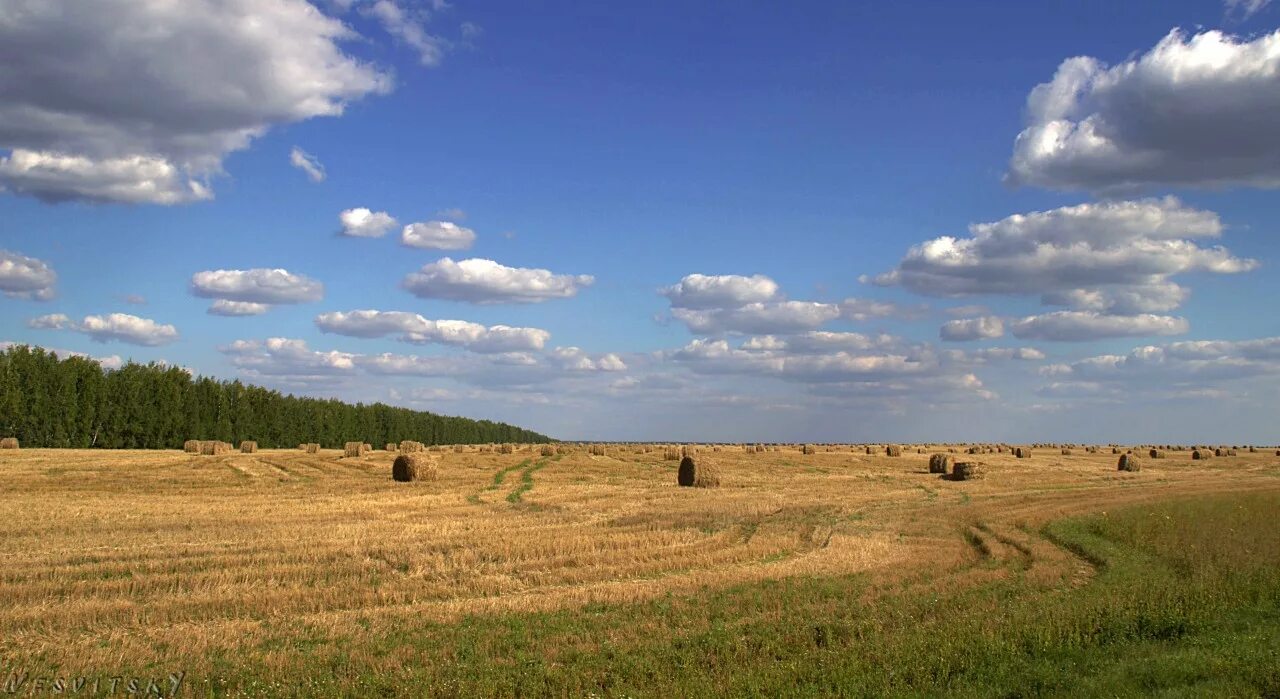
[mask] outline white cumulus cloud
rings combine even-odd
[[[546,269],[512,268],[487,259],[472,258],[456,262],[448,257],[426,265],[421,270],[405,277],[403,287],[418,297],[460,301],[477,304],[518,303],[536,303],[548,300],[576,296],[579,290],[594,283],[594,277],[587,275],[554,274]]]
[[[970,341],[984,339],[998,338],[1004,336],[1004,325],[1000,317],[990,316],[976,318],[952,320],[944,323],[940,329],[940,338],[945,341]]]
[[[44,261],[0,248],[0,292],[11,298],[17,298],[37,300],[47,300],[53,297],[57,276],[53,269]]]
[[[211,178],[221,173],[225,155],[245,148],[274,125],[342,114],[348,102],[391,89],[390,75],[345,53],[339,43],[359,38],[345,25],[304,0],[104,0],[75,4],[74,12],[63,3],[41,0],[11,0],[0,13],[0,148],[11,152],[0,159],[0,184],[10,191],[53,201],[73,199],[113,202],[175,204],[212,198]]]
[[[673,307],[689,309],[714,309],[738,307],[746,304],[767,302],[775,298],[779,290],[777,283],[769,277],[762,275],[745,276],[737,275],[707,275],[694,273],[686,276],[677,284],[661,289],[660,293],[669,299]]]
[[[449,221],[428,221],[409,224],[403,228],[401,240],[402,244],[409,247],[429,249],[458,250],[470,248],[476,239],[475,231]]]
[[[1094,57],[1081,56],[1064,60],[1051,81],[1037,86],[1027,99],[1028,124],[1016,139],[1007,177],[1013,183],[1064,189],[1111,190],[1153,186],[1204,186],[1243,185],[1272,188],[1280,186],[1280,121],[1273,116],[1280,112],[1280,30],[1250,38],[1234,37],[1212,29],[1191,35],[1175,29],[1148,51],[1110,67]],[[1246,0],[1236,4],[1248,11],[1262,8],[1260,0]]]
[[[1010,332],[1017,338],[1059,341],[1086,341],[1106,338],[1175,335],[1187,333],[1190,325],[1185,318],[1150,314],[1124,315],[1106,315],[1091,311],[1059,311],[1025,317],[1010,323]]]
[[[385,212],[375,212],[363,207],[357,207],[341,211],[339,217],[341,228],[340,233],[345,236],[354,237],[374,238],[381,237],[397,225],[396,219]]]
[[[64,314],[52,314],[30,319],[27,326],[38,329],[67,330],[81,333],[88,336],[95,341],[105,343],[115,341],[142,346],[158,346],[172,343],[178,339],[179,335],[175,327],[169,324],[160,324],[153,320],[122,313],[114,313],[103,315],[87,315],[79,322],[74,321]]]
[[[210,314],[228,316],[258,315],[264,313],[274,305],[313,302],[323,298],[324,288],[320,282],[300,274],[292,273],[284,269],[257,268],[246,270],[213,270],[198,272],[192,276],[190,287],[192,295],[216,300],[209,310]]]
[[[463,347],[474,352],[487,354],[542,350],[551,334],[543,329],[502,325],[488,326],[462,320],[430,320],[418,314],[396,311],[356,310],[347,312],[332,312],[319,315],[315,320],[317,326],[324,332],[364,338],[374,338],[396,335],[401,341],[418,344],[439,344]]]

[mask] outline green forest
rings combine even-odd
[[[310,441],[335,448],[350,440],[380,445],[409,439],[430,444],[551,441],[547,436],[502,423],[445,416],[375,403],[368,405],[293,396],[238,381],[220,381],[206,377],[195,377],[179,367],[131,363],[110,371],[91,359],[73,356],[62,358],[40,348],[17,345],[0,352],[0,437],[17,437],[23,447],[147,449],[180,449],[186,439],[219,440],[237,444],[243,440],[256,440],[262,448],[294,447]]]

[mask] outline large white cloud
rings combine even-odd
[[[555,274],[545,269],[515,268],[505,266],[491,260],[475,258],[456,262],[448,257],[426,265],[418,272],[409,274],[403,281],[403,287],[420,298],[433,298],[468,302],[478,304],[515,303],[536,303],[552,299],[573,297],[583,288],[594,284],[594,276]]]
[[[385,212],[375,212],[363,207],[357,207],[341,211],[339,217],[341,227],[340,234],[350,237],[361,237],[372,238],[381,237],[397,225],[396,219]]]
[[[172,204],[212,198],[209,178],[220,173],[225,155],[243,148],[273,125],[341,114],[350,101],[391,88],[390,76],[344,53],[338,42],[359,38],[347,27],[304,0],[105,0],[69,4],[44,0],[9,0],[0,11],[0,148],[11,152],[0,158],[0,184],[12,191],[52,201],[77,200]]]
[[[213,270],[198,272],[192,276],[190,290],[195,296],[217,300],[209,309],[210,314],[229,316],[254,315],[265,313],[272,305],[314,302],[323,298],[324,288],[321,283],[311,278],[282,269],[257,268],[246,270]]]
[[[1028,124],[1016,139],[1007,177],[1013,183],[1068,189],[1106,190],[1150,186],[1215,186],[1239,184],[1263,187],[1280,187],[1280,89],[1280,30],[1252,38],[1237,38],[1212,30],[1189,35],[1174,29],[1147,52],[1109,67],[1095,57],[1073,57],[1062,62],[1052,80],[1034,88],[1027,100]],[[1256,0],[1245,0],[1245,5],[1260,7]]]
[[[984,316],[975,318],[951,320],[944,323],[940,329],[940,338],[945,341],[968,341],[1003,337],[1004,332],[1004,323],[999,317],[991,316]]]
[[[11,298],[19,298],[39,300],[47,300],[53,297],[57,275],[49,265],[41,260],[5,250],[0,248],[0,292]]]
[[[1060,311],[1025,317],[1010,323],[1010,330],[1016,338],[1058,341],[1085,341],[1105,338],[1173,335],[1184,334],[1189,330],[1189,323],[1185,318],[1150,314],[1124,315],[1108,315],[1090,311]]]
[[[1174,197],[1159,199],[1096,202],[1009,217],[1000,221],[973,225],[969,237],[944,236],[913,246],[894,271],[873,278],[878,285],[900,285],[919,293],[941,296],[994,295],[1037,295],[1044,304],[1109,315],[1128,316],[1175,310],[1186,298],[1189,292],[1171,279],[1177,275],[1196,272],[1225,274],[1245,272],[1257,268],[1257,261],[1235,257],[1222,246],[1207,247],[1195,241],[1221,236],[1223,226],[1215,213],[1186,206]]]
[[[158,346],[168,344],[178,340],[179,334],[174,325],[157,323],[156,321],[128,314],[113,313],[104,315],[86,315],[81,322],[72,321],[69,317],[63,314],[52,314],[34,318],[29,321],[27,326],[38,329],[67,330],[85,334],[95,341],[104,343],[115,341],[142,346]]]
[[[668,298],[673,307],[689,309],[713,309],[732,308],[754,303],[762,303],[774,299],[779,291],[778,283],[764,275],[743,276],[739,275],[707,275],[694,273],[686,276],[677,284],[661,289],[660,293]]]
[[[396,311],[356,310],[347,312],[332,312],[319,315],[315,320],[317,326],[324,332],[364,338],[373,338],[397,335],[401,341],[419,344],[435,343],[462,347],[478,353],[498,353],[542,350],[551,335],[543,329],[502,325],[488,326],[462,320],[429,320],[418,314]]]
[[[457,250],[470,248],[476,239],[475,231],[449,221],[428,221],[409,224],[403,228],[401,241],[405,246],[428,249]]]

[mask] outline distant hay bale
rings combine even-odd
[[[344,446],[344,458],[351,457],[360,457],[364,455],[368,446],[361,442],[346,442]]]
[[[720,486],[720,479],[717,470],[706,462],[696,463],[692,457],[686,456],[681,459],[678,469],[678,485],[684,487],[698,487],[707,488]]]
[[[1094,446],[1087,446],[1086,448],[1086,452],[1089,453],[1097,453],[1098,451],[1098,447]]]
[[[806,444],[802,446],[802,453],[806,455],[811,455],[816,453],[816,449],[814,445],[810,444]]]
[[[200,442],[200,455],[217,455],[226,454],[231,451],[231,445],[224,442],[213,440],[208,440]]]
[[[185,440],[183,447],[184,452],[191,454],[200,454],[200,440]],[[1,448],[8,448],[6,447],[0,447]]]
[[[1237,456],[1237,450],[1235,449],[1228,449],[1226,453],[1227,456]]]
[[[1162,459],[1166,458],[1166,454],[1164,451],[1157,449],[1153,448],[1149,450],[1148,454],[1151,459]]]
[[[663,452],[663,460],[668,461],[679,461],[681,458],[681,451],[679,447],[673,446],[665,446]]]
[[[1071,456],[1073,452],[1070,448],[1062,448],[1061,451],[1061,455],[1067,456]]]
[[[442,453],[444,450],[443,446],[437,444],[435,445],[431,445],[427,447],[427,451],[435,453]]]
[[[420,442],[409,440],[400,441],[399,450],[402,453],[417,453],[425,450],[425,445]]]
[[[385,451],[389,452],[398,451],[398,444],[392,442],[390,443],[386,443],[385,447]]]
[[[1248,453],[1257,453],[1257,451],[1255,447],[1251,446],[1249,447],[1248,448]]]
[[[17,450],[20,448],[19,439],[12,437],[7,437],[0,440],[0,449]]]
[[[453,449],[454,453],[464,453],[466,448],[462,445],[455,445]]]
[[[1019,459],[1032,457],[1032,452],[1030,448],[1026,447],[1018,447],[1013,449],[1014,456]]]
[[[1219,457],[1223,457],[1228,455],[1227,450],[1220,448],[1214,449],[1214,456]]]
[[[955,462],[954,458],[950,454],[936,453],[930,456],[929,467],[929,473],[946,474],[952,467]]]
[[[500,454],[513,454],[515,450],[513,445],[508,443],[506,444],[502,444],[497,447],[497,452]]]
[[[893,457],[900,457],[902,453],[901,447],[897,445],[890,445],[885,447],[886,456]]]
[[[1141,466],[1135,454],[1126,453],[1119,456],[1117,469],[1120,471],[1136,472],[1141,470]]]
[[[681,458],[691,458],[697,456],[698,450],[697,446],[691,445],[686,445],[681,448]]]
[[[1196,449],[1192,451],[1191,456],[1192,460],[1206,460],[1211,458],[1212,454],[1207,450]]]
[[[438,480],[438,458],[422,452],[401,454],[393,461],[392,474],[393,480],[400,482],[410,482],[420,480]]]
[[[540,455],[544,457],[549,457],[555,455],[556,451],[554,447],[550,445],[543,445],[540,450]]]
[[[255,441],[243,440],[240,445],[240,449],[241,453],[256,453],[258,450],[258,443]]]
[[[865,454],[868,455],[875,455],[876,451],[875,452],[875,447],[870,445],[865,448]]]
[[[588,446],[588,454],[594,456],[607,456],[606,446],[602,445],[593,444]]]
[[[955,462],[952,468],[952,478],[955,480],[974,480],[983,478],[986,474],[981,464],[974,462]]]

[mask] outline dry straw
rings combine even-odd
[[[1128,453],[1120,455],[1117,468],[1120,471],[1136,472],[1141,470],[1141,466],[1135,454]]]
[[[245,440],[240,443],[240,449],[241,453],[256,453],[258,450],[258,443],[255,441]]]
[[[317,443],[309,443],[305,445],[305,449],[306,453],[311,454],[317,454],[320,449],[320,445]]]
[[[424,451],[425,448],[423,443],[410,440],[403,440],[399,446],[399,451],[403,453],[416,453]]]
[[[17,438],[11,437],[0,439],[0,449],[16,450],[20,448],[19,441]]]
[[[1148,453],[1151,459],[1162,459],[1166,458],[1166,453],[1160,449],[1151,448]]]
[[[550,445],[544,445],[540,451],[540,455],[544,457],[549,457],[555,455],[555,448]]]
[[[185,440],[183,447],[184,452],[191,454],[200,454],[200,440]]]
[[[886,456],[893,457],[900,457],[902,453],[901,447],[897,445],[888,445],[885,449]]]
[[[400,482],[410,482],[420,480],[437,480],[439,475],[438,458],[421,452],[406,454],[400,454],[393,463],[392,472],[393,480]]]
[[[816,449],[814,445],[810,444],[805,444],[802,448],[802,453],[806,455],[811,455],[816,453]]]
[[[679,464],[677,481],[679,486],[686,487],[699,487],[704,488],[717,487],[721,484],[718,471],[707,462],[696,463],[692,457],[684,456]]]
[[[1013,452],[1016,458],[1031,458],[1032,454],[1031,449],[1027,447],[1018,447],[1013,450]]]
[[[385,446],[385,451],[389,452],[398,451],[398,444],[394,443],[387,443]]]
[[[975,462],[957,462],[953,465],[952,474],[953,480],[975,480],[985,477],[985,472],[981,465]]]
[[[367,445],[361,442],[356,442],[346,442],[344,446],[344,458],[351,457],[360,457],[365,454]]]
[[[954,459],[950,454],[936,453],[930,457],[929,466],[929,473],[946,474],[954,464]]]
[[[232,447],[229,443],[218,441],[202,441],[200,444],[200,451],[201,455],[218,455],[230,453]]]

